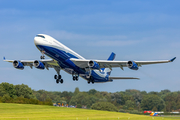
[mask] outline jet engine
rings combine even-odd
[[[94,61],[92,61],[92,60],[88,62],[88,66],[92,69],[100,69],[100,68],[99,64]]]
[[[128,61],[127,65],[130,69],[134,70],[138,70],[138,66],[135,62],[131,61]]]
[[[14,68],[22,70],[24,69],[24,67],[23,63],[22,63],[19,61],[15,60],[14,62],[13,60],[13,64]]]
[[[45,69],[45,67],[43,63],[37,60],[36,59],[33,63],[34,67],[38,68],[39,69],[43,69],[41,70]]]

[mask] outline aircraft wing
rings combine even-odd
[[[50,59],[46,59],[48,60],[38,60],[43,63],[44,63],[44,64],[47,69],[50,68],[59,67],[58,63],[54,60]],[[36,60],[17,60],[22,63],[23,63],[24,66],[30,66],[32,69],[33,65],[33,62]],[[4,61],[13,63],[15,60],[6,60],[4,57]]]
[[[87,68],[90,66],[88,65],[90,61],[95,61],[100,67],[101,68],[110,68],[110,69],[114,67],[121,67],[119,68],[123,69],[123,67],[128,67],[127,63],[130,61],[116,61],[100,60],[91,60],[77,59],[71,58],[70,60],[76,65],[81,68]],[[139,67],[143,65],[154,64],[165,63],[172,62],[177,58],[175,57],[169,60],[165,60],[153,61],[132,61],[138,65],[138,67]]]

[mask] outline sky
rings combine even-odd
[[[156,91],[160,92],[161,90],[168,89],[172,91],[179,91],[180,89],[179,69],[180,63],[180,6],[179,8],[180,0],[175,0],[171,1],[167,0],[153,0],[149,1],[141,0],[92,0],[88,1],[82,0],[53,0],[49,1],[39,0],[18,0],[14,1],[10,0],[0,0],[0,56],[2,59],[0,62],[0,83],[7,82],[15,85],[18,84],[25,84],[35,90],[43,89],[49,91],[74,91],[77,86],[82,91],[88,91],[91,89],[95,89],[99,91],[115,92],[120,91],[124,91],[127,89],[136,89],[142,91]],[[174,57],[178,57],[173,63],[169,63],[152,65],[141,66],[137,72],[128,68],[124,68],[124,71],[119,68],[114,68],[110,76],[137,77],[141,80],[115,80],[112,82],[92,84],[88,84],[84,79],[80,78],[78,82],[72,80],[72,75],[68,74],[61,70],[61,75],[64,80],[64,84],[56,84],[54,77],[56,73],[55,69],[45,70],[40,70],[35,68],[31,69],[27,67],[23,70],[18,70],[13,67],[12,63],[3,62],[4,55],[6,59],[17,60],[39,60],[41,55],[41,54],[34,44],[34,36],[41,33],[49,35],[79,54],[85,58],[90,59],[97,59],[106,60],[112,52],[116,53],[116,57],[115,60],[123,60],[127,61],[132,60],[144,61],[155,60],[168,60]]]

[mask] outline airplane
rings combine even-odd
[[[60,71],[63,70],[68,73],[72,75],[73,82],[74,81],[78,81],[79,77],[79,76],[86,80],[87,80],[88,84],[93,83],[91,84],[97,83],[112,82],[113,80],[124,79],[138,79],[140,78],[130,77],[114,77],[110,76],[112,69],[112,68],[117,67],[121,68],[123,71],[125,66],[132,70],[137,70],[143,65],[153,64],[164,63],[172,62],[177,58],[175,57],[169,60],[153,61],[114,61],[116,54],[112,52],[108,59],[106,60],[89,60],[84,58],[75,52],[58,41],[52,37],[48,35],[44,34],[37,34],[34,39],[34,43],[37,48],[41,53],[42,54],[40,57],[41,60],[6,60],[4,56],[4,61],[13,63],[14,68],[22,70],[24,69],[24,66],[29,66],[32,70],[33,66],[38,69],[43,70],[45,69],[49,70],[49,68],[54,68],[57,73],[58,74],[53,76],[56,81],[56,83],[63,83],[63,80],[61,74],[60,76]],[[46,55],[53,59],[45,59],[45,55]]]

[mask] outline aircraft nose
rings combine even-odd
[[[40,44],[40,41],[37,36],[36,38],[35,36],[34,41],[35,46],[36,45]]]

